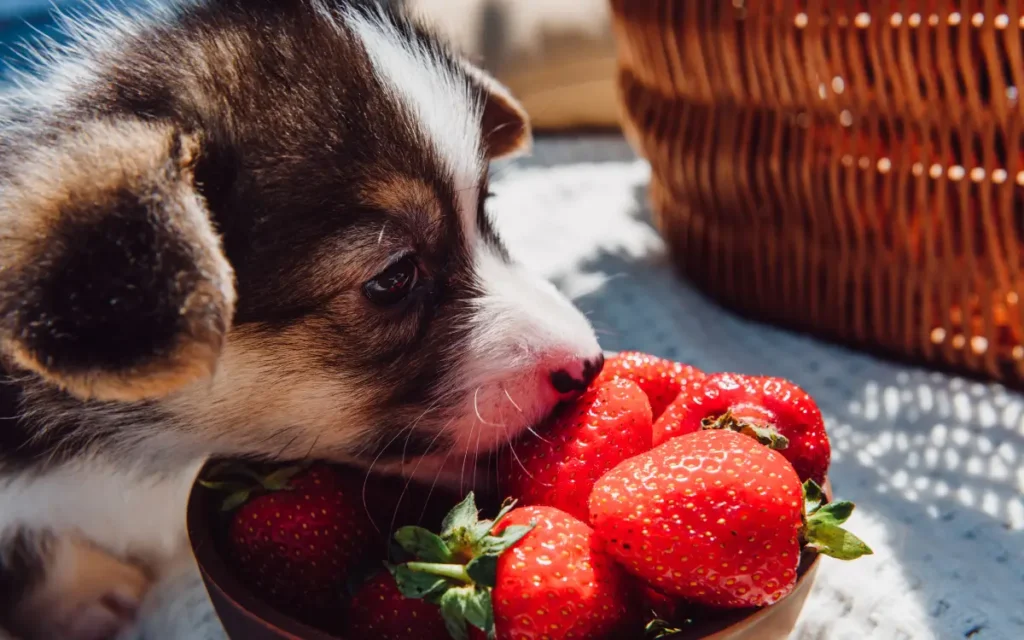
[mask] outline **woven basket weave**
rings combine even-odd
[[[1024,258],[1024,160],[1021,143],[1024,108],[1017,89],[1024,86],[1024,0],[885,0],[612,0],[620,63],[619,80],[627,136],[652,165],[651,198],[656,220],[683,274],[716,299],[752,317],[925,362],[995,378],[1019,387],[1024,381],[1024,353],[1021,310]]]

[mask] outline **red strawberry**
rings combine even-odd
[[[539,504],[556,507],[584,521],[588,519],[587,500],[593,485],[601,475],[623,460],[649,449],[651,445],[651,413],[647,398],[635,383],[622,379],[612,379],[592,387],[556,417],[552,426],[541,435],[531,434],[521,441],[513,444],[503,455],[501,477],[508,478],[507,493],[526,505]]]
[[[319,621],[336,608],[350,570],[363,560],[373,531],[366,519],[357,488],[343,485],[341,475],[328,466],[315,465],[306,469],[295,467],[278,470],[260,480],[259,495],[250,498],[251,489],[241,488],[226,501],[225,508],[238,507],[231,521],[228,533],[228,548],[238,574],[277,606],[308,621]],[[205,483],[221,489],[237,483]]]
[[[555,508],[543,506],[528,506],[512,510],[495,528],[496,534],[513,525],[536,525],[527,535],[498,559],[496,584],[492,593],[496,629],[499,640],[537,637],[590,639],[602,637],[615,631],[626,620],[628,611],[628,581],[621,569],[605,554],[593,548],[593,531],[587,524]]]
[[[612,559],[593,546],[593,533],[589,526],[556,508],[541,506],[512,509],[512,503],[505,506],[494,521],[478,520],[472,493],[449,514],[440,537],[417,527],[406,527],[395,534],[396,541],[422,560],[399,565],[392,570],[402,594],[439,604],[451,636],[457,639],[483,637],[479,632],[468,633],[470,626],[501,640],[532,638],[596,640],[613,637],[628,618],[631,581]]]
[[[696,432],[702,429],[726,428],[745,433],[776,449],[793,464],[801,480],[812,479],[819,483],[823,482],[830,463],[831,450],[820,410],[809,395],[793,383],[779,378],[762,377],[725,373],[717,373],[684,390],[653,428],[653,444],[657,446],[672,437]]]
[[[781,455],[745,436],[730,431],[716,430],[678,437],[620,464],[597,482],[590,500],[591,523],[605,547],[627,570],[663,592],[713,606],[730,607],[762,606],[772,604],[788,594],[796,583],[802,539],[817,551],[848,560],[870,552],[866,545],[838,526],[848,518],[854,505],[843,501],[820,507],[820,491],[812,481],[808,483],[809,508],[805,524],[804,492],[793,468]]]
[[[703,378],[705,374],[694,367],[638,352],[621,352],[607,360],[604,367],[595,384],[599,384],[615,378],[623,378],[636,382],[649,399],[653,419],[657,420],[668,406],[677,396],[682,388],[692,382]]]
[[[677,610],[680,606],[680,600],[672,596],[669,596],[654,588],[642,583],[638,586],[641,612],[646,616],[665,619],[674,619]]]
[[[407,640],[412,637],[421,640],[446,640],[450,637],[437,607],[421,599],[406,598],[399,591],[392,576],[384,571],[372,578],[360,588],[350,602],[347,632],[347,638],[374,638],[378,640]]]

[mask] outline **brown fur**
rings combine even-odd
[[[193,191],[193,170],[200,149],[197,137],[178,134],[172,127],[132,122],[85,122],[75,133],[62,134],[55,145],[28,151],[0,196],[6,232],[0,245],[6,260],[2,289],[0,342],[16,364],[85,399],[132,401],[163,396],[213,372],[234,311],[233,273],[221,251],[219,239],[211,227],[203,199]],[[162,342],[147,345],[147,351],[122,364],[64,359],[61,353],[48,351],[46,338],[39,337],[39,326],[51,321],[52,309],[66,303],[45,296],[80,295],[63,289],[48,294],[46,283],[63,275],[52,270],[89,270],[94,260],[69,254],[83,229],[108,227],[115,236],[127,219],[151,216],[159,208],[161,243],[177,245],[187,255],[186,272],[174,273],[167,300],[179,306],[167,312],[177,329]],[[121,337],[114,331],[85,349],[100,351]],[[141,206],[125,209],[121,204],[126,193],[138,198]],[[107,323],[113,331],[117,320]]]

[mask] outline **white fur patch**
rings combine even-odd
[[[56,533],[75,533],[119,557],[133,556],[160,565],[173,557],[187,543],[183,525],[183,515],[192,483],[199,469],[198,462],[162,479],[123,470],[96,460],[83,460],[54,469],[40,476],[32,474],[14,476],[0,487],[1,538],[23,526],[32,530],[50,530]]]
[[[507,263],[483,239],[477,238],[474,245],[475,271],[485,292],[475,302],[469,357],[462,373],[462,384],[471,391],[460,411],[460,418],[449,427],[456,440],[456,450],[478,453],[492,450],[545,418],[560,398],[550,382],[550,373],[578,362],[597,358],[601,351],[592,327],[583,314],[548,281],[531,273],[521,266]]]
[[[393,25],[383,19],[371,19],[350,10],[344,17],[345,23],[362,42],[380,81],[406,109],[419,125],[426,142],[431,145],[451,173],[459,203],[459,208],[465,228],[475,229],[476,204],[479,196],[478,185],[484,169],[481,129],[482,106],[468,82],[454,73],[443,60],[440,52],[404,38]]]
[[[474,253],[476,274],[484,289],[484,295],[475,301],[477,329],[474,333],[472,350],[482,359],[494,358],[498,361],[518,366],[527,363],[557,368],[579,359],[596,357],[600,352],[592,327],[579,310],[548,281],[515,264],[507,264],[483,240],[478,240]]]

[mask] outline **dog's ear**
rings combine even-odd
[[[213,372],[232,320],[235,299],[234,278],[204,202],[193,185],[193,169],[201,150],[201,140],[166,126],[136,122],[93,122],[55,136],[44,145],[5,159],[6,170],[0,186],[0,344],[9,361],[84,399],[131,401],[161,397]]]
[[[490,160],[512,157],[528,153],[532,147],[532,133],[528,114],[522,106],[500,82],[483,70],[465,61],[463,65],[472,81],[477,87],[483,97],[482,110],[482,128],[486,154]]]

